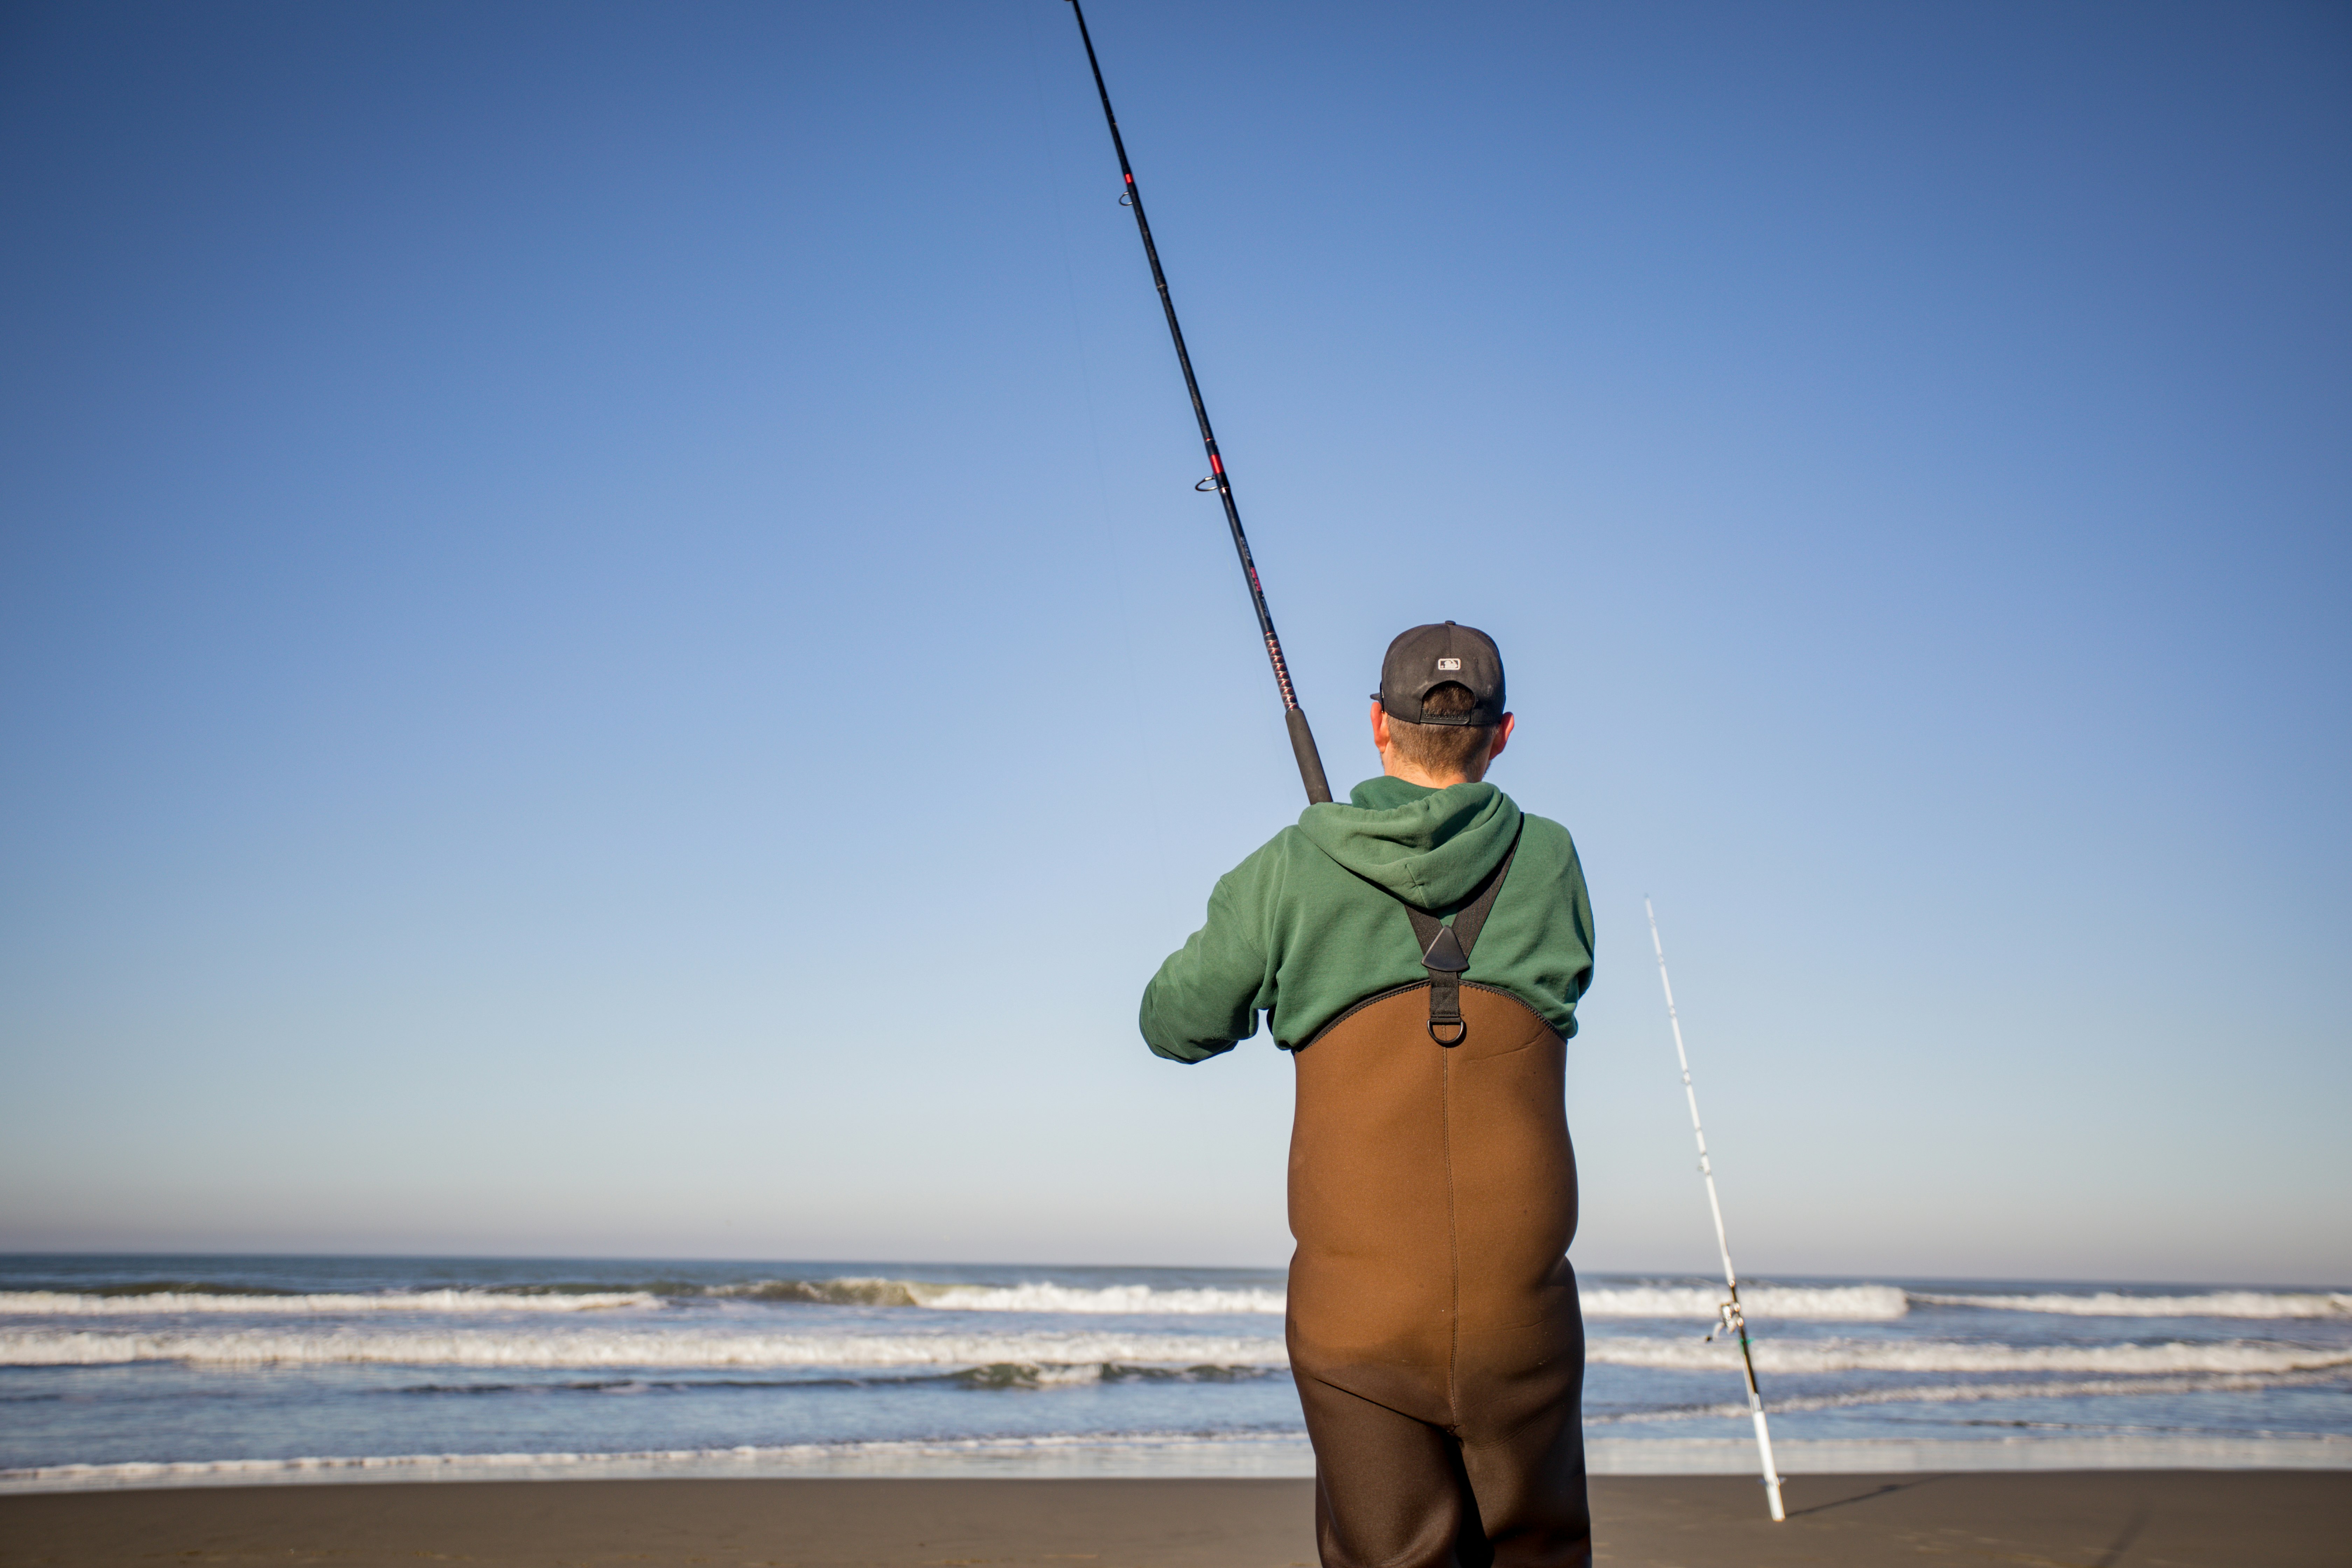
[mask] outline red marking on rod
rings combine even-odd
[[[1130,185],[1134,184],[1134,181],[1131,173],[1128,173],[1124,174],[1125,182]]]
[[[1223,472],[1221,458],[1215,454],[1212,453],[1211,458],[1213,471],[1221,476]]]

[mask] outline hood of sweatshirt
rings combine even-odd
[[[1355,785],[1348,804],[1310,805],[1299,818],[1298,828],[1312,844],[1346,869],[1422,909],[1441,910],[1461,903],[1508,850],[1519,828],[1521,813],[1509,797],[1490,783],[1464,783],[1438,790],[1381,775]]]

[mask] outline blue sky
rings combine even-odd
[[[1216,1263],[1280,1260],[1288,1064],[1263,1042],[1195,1069],[1150,1059],[1132,1028],[1140,984],[1195,923],[1211,881],[1298,809],[1279,712],[1195,441],[1066,7],[1055,0],[894,5],[21,5],[0,23],[0,1245]],[[1496,782],[1577,834],[1600,920],[1600,966],[1571,1063],[1588,1269],[1703,1268],[1712,1254],[1640,903],[1656,898],[1740,1258],[1756,1272],[2352,1281],[2336,1150],[2352,1086],[2343,1006],[2352,444],[2352,21],[2336,6],[1097,5],[1089,13],[1266,584],[1335,781],[1374,772],[1362,711],[1390,635],[1453,617],[1499,637],[1521,729]]]

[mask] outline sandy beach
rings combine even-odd
[[[1314,1563],[1307,1483],[1295,1480],[683,1480],[331,1485],[32,1495],[0,1499],[0,1561],[12,1565],[331,1563],[349,1568],[436,1562],[490,1564],[702,1564],[774,1568],[1295,1568]],[[1789,1568],[1924,1560],[2102,1568],[2286,1568],[2345,1563],[2352,1535],[2352,1472],[2103,1472],[1802,1477],[1789,1481],[1789,1522],[1765,1520],[1755,1483],[1732,1478],[1609,1477],[1593,1481],[1599,1563],[1656,1568]]]

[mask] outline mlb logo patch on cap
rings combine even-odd
[[[1393,640],[1384,657],[1380,690],[1374,694],[1391,718],[1407,722],[1487,727],[1499,722],[1505,711],[1505,677],[1498,648],[1491,637],[1477,629],[1449,622],[1413,627]],[[1468,713],[1424,715],[1422,701],[1432,689],[1451,682],[1469,689],[1475,703]]]

